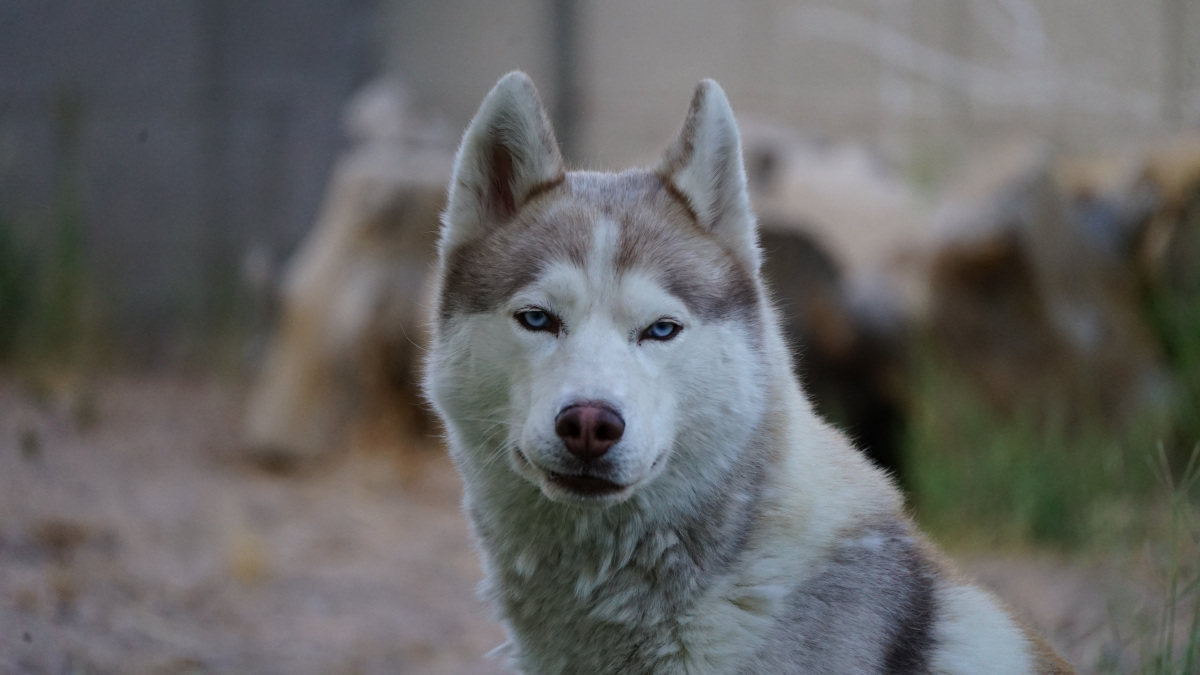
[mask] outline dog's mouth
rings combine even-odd
[[[552,486],[567,493],[572,496],[586,498],[600,498],[618,495],[626,491],[630,487],[602,477],[585,473],[569,474],[554,471],[543,468],[534,463],[519,449],[515,449],[515,454],[518,460],[546,478],[547,482]]]
[[[549,471],[545,474],[553,484],[582,496],[605,496],[618,493],[625,489],[625,486],[600,477],[585,475],[569,475]]]

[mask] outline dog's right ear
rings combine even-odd
[[[507,222],[535,195],[562,181],[564,177],[563,164],[557,142],[542,103],[530,78],[522,72],[514,71],[501,78],[484,100],[466,132],[456,158],[443,223],[442,245],[446,250]]]

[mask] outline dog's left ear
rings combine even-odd
[[[443,223],[442,246],[447,249],[509,222],[534,195],[562,180],[564,175],[563,162],[552,128],[534,85],[526,74],[514,71],[501,78],[485,98],[465,134],[456,158]]]
[[[749,263],[752,269],[758,269],[761,256],[756,242],[755,223],[748,196],[739,133],[731,107],[722,88],[713,80],[705,79],[697,85],[688,114],[678,137],[668,149],[655,171],[665,182],[674,186],[687,200],[700,225],[722,240]]]

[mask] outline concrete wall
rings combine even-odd
[[[51,248],[62,224],[62,210],[77,202],[91,272],[111,300],[115,323],[133,336],[169,330],[212,301],[213,288],[234,284],[238,262],[248,249],[259,247],[269,256],[289,253],[313,220],[331,164],[341,144],[340,117],[345,98],[375,69],[374,0],[208,0],[95,2],[88,0],[0,1],[0,218],[43,247]]]
[[[933,149],[1014,134],[1043,134],[1076,146],[1095,147],[1139,140],[1184,126],[1200,127],[1200,3],[1182,0],[744,0],[577,0],[577,80],[580,91],[578,158],[588,164],[615,165],[649,160],[679,124],[695,80],[708,76],[722,81],[741,116],[770,118],[816,134],[862,139],[906,163]],[[554,0],[495,3],[482,1],[390,0],[394,40],[385,47],[391,67],[411,76],[418,94],[461,126],[497,75],[516,67],[529,69],[548,99],[554,100],[552,31],[547,28]]]
[[[0,220],[48,248],[76,204],[90,268],[111,297],[117,324],[135,336],[180,326],[212,304],[221,286],[237,285],[237,264],[249,252],[284,259],[311,225],[342,138],[339,117],[350,92],[383,66],[407,78],[418,106],[444,114],[454,130],[464,127],[484,93],[501,74],[516,67],[532,73],[568,144],[567,156],[579,164],[605,168],[652,161],[678,127],[696,79],[711,75],[725,84],[741,117],[773,119],[819,135],[861,139],[911,166],[1008,133],[1042,133],[1082,147],[1110,147],[1200,123],[1200,3],[1191,0],[742,0],[214,0],[94,2],[90,0],[10,0],[0,3]]]
[[[500,76],[513,69],[526,70],[541,86],[541,93],[550,105],[557,94],[553,86],[551,2],[547,0],[507,0],[503,3],[472,0],[399,0],[387,3],[385,11],[386,21],[382,47],[389,63],[412,87],[421,102],[449,116],[460,130],[470,120],[482,97]]]

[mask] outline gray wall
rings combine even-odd
[[[1200,2],[1191,0],[596,0],[573,0],[577,21],[578,155],[585,163],[612,167],[650,159],[679,124],[695,80],[708,76],[721,80],[741,116],[770,118],[819,135],[857,138],[888,153],[901,162],[922,161],[922,154],[952,152],[967,144],[1016,134],[1048,136],[1084,150],[1138,142],[1183,128],[1200,128]],[[551,103],[556,99],[552,21],[555,0],[521,0],[511,3],[464,0],[387,0],[392,39],[385,47],[391,68],[411,77],[418,94],[462,126],[492,82],[509,68],[527,68]]]
[[[4,0],[0,2],[0,218],[45,249],[53,246],[65,207],[77,199],[91,273],[110,301],[115,324],[131,335],[163,334],[196,316],[218,287],[229,285],[241,257],[250,246],[281,256],[291,250],[313,220],[330,166],[341,144],[340,112],[347,97],[375,67],[374,0],[198,0],[182,1]]]
[[[505,71],[518,67],[532,73],[568,142],[567,156],[582,165],[605,168],[652,160],[675,131],[697,78],[720,78],[742,118],[765,117],[820,135],[859,139],[912,167],[1007,134],[1040,134],[1083,148],[1109,148],[1200,125],[1200,3],[1189,0],[662,0],[121,0],[0,0],[0,219],[43,247],[50,247],[76,203],[93,277],[110,299],[117,325],[140,337],[180,328],[219,300],[220,289],[238,285],[237,266],[249,250],[278,260],[290,253],[312,222],[341,139],[339,115],[349,94],[383,64],[409,81],[417,106],[442,113],[456,131],[465,125],[486,90]]]

